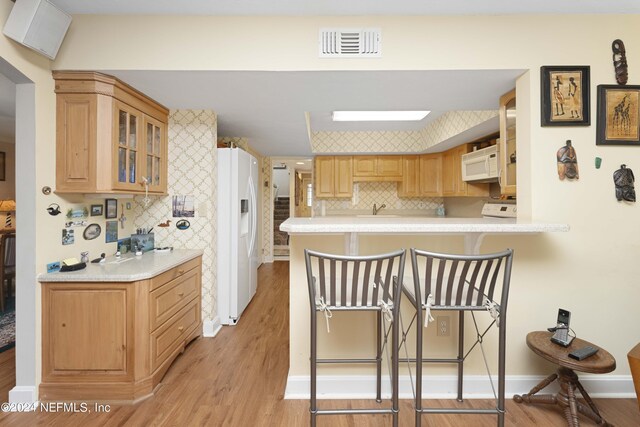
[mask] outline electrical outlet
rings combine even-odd
[[[450,336],[450,317],[448,316],[437,316],[436,318],[437,330],[437,336],[440,336],[445,337]]]

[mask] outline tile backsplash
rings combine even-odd
[[[432,213],[436,211],[438,207],[442,207],[444,203],[443,198],[399,198],[397,194],[397,183],[393,182],[362,182],[354,184],[354,190],[352,199],[330,199],[316,200],[314,203],[314,216],[322,216],[322,205],[324,203],[325,213],[330,215],[332,212],[348,210],[371,210],[374,203],[378,206],[385,204],[387,210],[397,210],[428,211]]]

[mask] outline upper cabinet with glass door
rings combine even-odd
[[[165,194],[167,186],[167,132],[168,110],[164,107],[116,78],[99,73],[54,71],[53,75],[56,82],[57,105],[56,168],[56,191],[62,193],[145,193]]]
[[[500,180],[501,194],[505,196],[516,196],[517,181],[516,178],[516,164],[517,160],[516,145],[516,91],[514,89],[500,97],[500,108],[499,112],[500,120]]]

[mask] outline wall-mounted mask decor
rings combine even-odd
[[[628,67],[626,57],[626,52],[624,44],[621,39],[617,39],[612,42],[613,60],[614,67],[615,71],[616,80],[619,85],[626,85],[628,78]]]
[[[620,169],[616,170],[613,174],[613,181],[614,179],[616,197],[618,201],[626,200],[624,201],[634,202],[636,201],[634,185],[634,175],[631,169],[627,168],[625,164],[622,164]]]
[[[602,158],[598,157],[596,157],[595,160],[595,165],[596,169],[600,169],[602,162]]]
[[[572,145],[571,140],[567,140],[565,146],[561,147],[557,152],[557,163],[558,173],[560,180],[564,180],[565,178],[572,179],[579,179],[578,165],[576,152]]]
[[[47,210],[50,216],[56,216],[60,214],[61,212],[59,204],[53,203],[48,206]]]

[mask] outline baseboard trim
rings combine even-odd
[[[207,320],[203,321],[203,337],[215,337],[222,327],[220,319],[217,315],[213,320]]]
[[[8,395],[9,403],[36,403],[37,399],[36,386],[16,386],[10,390]]]
[[[375,399],[375,375],[345,376],[337,376],[326,375],[317,377],[317,399]],[[591,396],[595,398],[635,398],[635,392],[631,375],[581,375],[580,380]],[[457,379],[455,375],[436,375],[423,377],[423,399],[455,399],[457,395]],[[486,375],[465,375],[463,389],[465,398],[474,399],[494,398],[490,383]],[[529,375],[514,375],[506,377],[506,397],[511,398],[515,394],[524,394],[540,382],[545,376]],[[289,375],[287,381],[284,399],[309,399],[309,390],[310,384],[308,376],[293,376]],[[413,389],[409,375],[399,377],[400,399],[413,399]],[[388,377],[383,375],[382,384],[382,393],[384,398],[390,398],[390,382]],[[547,390],[554,392],[558,390],[557,385],[550,385]],[[494,376],[494,386],[497,387],[497,380]]]

